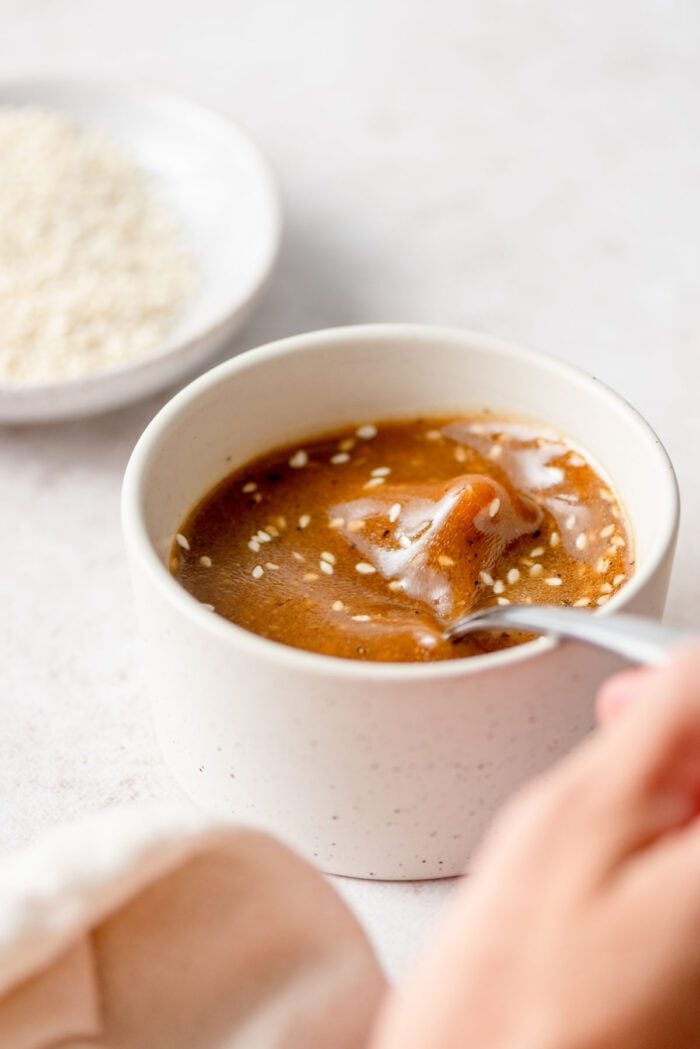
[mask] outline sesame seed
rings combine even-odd
[[[533,565],[529,570],[529,576],[534,577],[541,575],[543,572],[543,566],[538,563]]]
[[[302,576],[303,581],[309,581],[309,582],[318,580],[319,577],[317,573],[313,572],[307,572]]]
[[[351,617],[353,621],[358,622],[368,622],[372,619],[369,615],[363,614],[358,614]]]
[[[505,585],[502,580],[499,579],[494,582],[493,586],[493,590],[495,594],[502,594],[505,589]]]
[[[439,441],[442,437],[441,431],[434,429],[430,430],[426,431],[425,436],[428,441]]]
[[[614,497],[611,492],[607,489],[601,489],[599,493],[601,498],[606,501],[610,503],[614,502]]]
[[[494,460],[499,459],[502,455],[502,447],[498,444],[493,444],[489,450],[488,455],[489,459]]]
[[[297,451],[290,457],[289,462],[290,467],[297,469],[305,467],[308,463],[309,459],[308,454],[303,448]]]
[[[357,572],[363,575],[368,575],[373,574],[377,571],[374,566],[366,562],[359,562],[354,566]]]
[[[499,498],[494,498],[491,502],[488,507],[488,514],[490,518],[494,518],[498,512],[500,508],[501,503]]]
[[[344,602],[338,599],[333,602],[331,607],[333,611],[342,611],[345,607]]]
[[[396,503],[391,506],[389,513],[389,519],[391,523],[396,522],[401,512],[401,503]]]
[[[362,519],[356,519],[349,522],[347,528],[349,532],[357,532],[365,527],[365,521]]]
[[[589,606],[591,602],[589,597],[583,597],[574,602],[573,607],[583,608]]]
[[[620,585],[625,581],[626,577],[624,573],[622,573],[615,576],[613,580],[613,585],[616,587]]]
[[[201,602],[201,607],[202,607],[212,612],[216,611],[214,605],[205,602]]]
[[[312,517],[308,514],[304,514],[299,517],[298,522],[298,527],[301,529],[305,529],[310,523]]]
[[[605,573],[610,567],[610,561],[604,558],[600,558],[597,562],[595,567],[597,572],[601,574]]]
[[[511,585],[517,583],[520,579],[520,571],[514,567],[509,570],[507,574],[507,582]]]
[[[362,486],[365,489],[369,489],[377,487],[384,484],[384,477],[374,477]]]
[[[262,530],[258,530],[255,538],[260,542],[264,543],[271,542],[272,538],[266,531]]]
[[[614,518],[618,520],[620,519],[621,515],[620,510],[615,506],[611,506],[611,513]]]
[[[545,581],[547,585],[554,587],[562,586],[562,581],[560,577],[554,576],[552,577],[547,577]]]
[[[558,532],[555,531],[551,533],[549,542],[551,547],[557,547],[560,542],[560,537]]]
[[[319,561],[320,570],[325,574],[330,575],[334,575],[334,569],[332,564],[324,560]]]
[[[331,456],[330,462],[335,465],[343,464],[350,461],[350,455],[345,452],[340,452]]]
[[[206,555],[202,555],[199,559],[199,564],[203,567],[210,568],[212,565],[212,558]]]
[[[568,463],[572,466],[577,467],[581,467],[585,465],[585,460],[579,455],[575,453],[571,453],[568,458]]]
[[[623,548],[626,544],[624,539],[620,536],[614,536],[611,541],[611,546],[614,548]]]
[[[615,530],[615,525],[611,523],[603,528],[600,532],[600,537],[604,539],[611,537]]]
[[[387,467],[381,467],[371,470],[371,477],[384,477],[388,476],[391,472],[391,468]]]
[[[472,433],[476,435],[482,435],[486,433],[486,428],[483,424],[479,423],[472,423],[469,428]]]
[[[356,431],[356,436],[361,439],[366,440],[374,439],[378,432],[376,427],[372,424],[366,424],[359,427]]]
[[[596,603],[599,607],[605,604],[610,600],[609,595],[604,594],[597,599]]]
[[[539,546],[534,548],[530,552],[530,557],[536,558],[542,556],[545,551],[543,546]]]
[[[241,489],[243,493],[248,494],[257,491],[258,487],[256,483],[251,481],[243,485]]]
[[[255,503],[258,504],[262,501],[262,494],[258,491],[253,494],[252,498]]]
[[[396,592],[403,590],[403,584],[401,580],[393,580],[388,583],[388,587],[391,591]]]
[[[356,442],[354,438],[346,438],[339,442],[338,447],[340,452],[347,452],[351,451],[354,447]]]
[[[467,460],[467,453],[466,449],[459,445],[454,452],[454,457],[456,461],[463,463]]]
[[[450,567],[455,564],[454,560],[450,557],[446,555],[438,555],[438,562],[441,566],[446,567]]]
[[[482,571],[479,574],[481,580],[485,585],[490,586],[494,586],[494,579],[488,572]]]
[[[497,604],[501,606],[509,605],[511,603],[509,599],[505,597],[498,597],[497,600]]]
[[[182,533],[177,533],[175,537],[177,543],[181,548],[186,550],[190,550],[190,545],[188,540]]]
[[[601,587],[601,593],[608,594],[612,593],[613,589],[612,585],[608,582],[604,582]]]
[[[420,646],[430,649],[434,648],[437,644],[437,638],[431,635],[423,635],[419,640]]]
[[[256,538],[252,538],[248,543],[248,548],[252,551],[256,553],[260,551],[260,543]]]
[[[300,553],[296,551],[292,551],[292,557],[299,562],[305,562],[305,557]]]
[[[279,537],[279,531],[274,525],[266,524],[266,530],[268,534],[275,538]]]
[[[565,525],[567,530],[571,530],[575,527],[576,521],[576,515],[571,513],[566,520]]]
[[[575,545],[578,550],[584,550],[588,543],[588,539],[586,533],[580,533],[577,538]]]
[[[524,566],[529,567],[533,565],[533,561],[530,558],[524,557],[520,559],[520,563]]]
[[[281,515],[276,518],[277,525],[281,530],[285,530],[287,527],[287,519]]]
[[[404,549],[408,549],[411,545],[411,541],[409,537],[405,535],[400,535],[398,538],[399,545]]]
[[[320,556],[321,560],[335,566],[336,561],[336,557],[331,552],[327,551],[323,551]]]
[[[280,566],[278,564],[271,562],[266,562],[265,565],[266,568],[273,571],[278,571]]]
[[[252,577],[256,579],[261,578],[264,574],[264,570],[262,565],[256,565],[253,569],[251,573]]]
[[[329,523],[329,527],[333,529],[337,529],[342,528],[345,523],[343,517],[338,517],[332,519]]]

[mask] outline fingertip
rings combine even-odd
[[[596,701],[596,712],[598,723],[604,725],[614,721],[625,713],[633,702],[643,684],[657,672],[653,669],[647,668],[636,668],[619,673],[605,681],[599,690]]]

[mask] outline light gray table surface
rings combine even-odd
[[[593,372],[627,396],[656,427],[677,464],[685,512],[668,613],[681,624],[700,623],[696,582],[700,565],[700,488],[697,483],[700,439],[700,6],[693,1],[505,0],[124,0],[0,0],[0,70],[3,75],[96,73],[156,81],[232,115],[253,133],[277,167],[284,195],[286,235],[279,267],[257,315],[231,347],[233,353],[279,336],[329,325],[384,320],[427,322],[487,329],[559,355]],[[50,427],[0,429],[0,664],[0,850],[13,849],[58,820],[133,799],[178,797],[156,749],[142,683],[118,517],[119,482],[132,445],[165,397],[99,419]],[[362,919],[391,975],[400,975],[425,940],[452,885],[366,883],[337,880],[338,886]]]

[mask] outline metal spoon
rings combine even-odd
[[[443,633],[448,640],[456,640],[475,631],[500,629],[506,627],[578,639],[617,653],[635,663],[653,665],[663,662],[672,650],[691,638],[689,632],[666,625],[654,619],[628,614],[612,614],[600,616],[575,609],[532,604],[500,606],[483,609],[460,618]]]

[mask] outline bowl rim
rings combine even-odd
[[[168,429],[190,405],[237,374],[282,357],[324,346],[331,349],[354,339],[359,344],[379,341],[400,342],[432,340],[438,343],[465,346],[466,342],[477,343],[479,349],[518,359],[552,370],[580,387],[594,390],[632,419],[648,442],[650,454],[655,454],[667,484],[658,504],[666,508],[662,530],[647,560],[618,594],[592,614],[603,615],[622,610],[647,584],[675,542],[679,521],[680,500],[676,475],[668,453],[650,424],[624,397],[582,369],[556,357],[477,330],[407,323],[377,323],[329,328],[291,336],[265,344],[215,366],[182,389],[161,408],[140,437],[129,460],[122,485],[121,511],[124,540],[130,559],[134,557],[161,595],[198,629],[206,631],[224,643],[244,649],[254,658],[269,660],[292,671],[318,676],[339,676],[388,684],[420,680],[441,681],[510,667],[535,658],[572,642],[546,637],[492,653],[445,661],[400,663],[355,660],[306,651],[257,635],[208,610],[169,573],[156,551],[148,535],[143,515],[143,486],[151,458],[167,438]]]
[[[218,334],[223,334],[238,318],[253,306],[269,279],[279,255],[283,230],[283,214],[281,192],[273,167],[257,140],[247,129],[226,113],[161,85],[144,79],[95,74],[50,75],[23,73],[0,75],[0,109],[4,107],[3,92],[11,90],[35,89],[58,90],[67,89],[93,96],[100,94],[130,100],[132,104],[152,103],[176,112],[185,111],[212,126],[218,127],[248,152],[257,167],[256,179],[262,189],[269,218],[269,229],[261,262],[247,280],[245,293],[219,310],[209,322],[186,338],[174,338],[169,334],[148,352],[96,371],[73,377],[36,382],[14,383],[0,379],[0,400],[22,402],[105,385],[111,380],[150,371],[162,361],[185,357]],[[45,108],[70,117],[60,104],[47,104]]]

